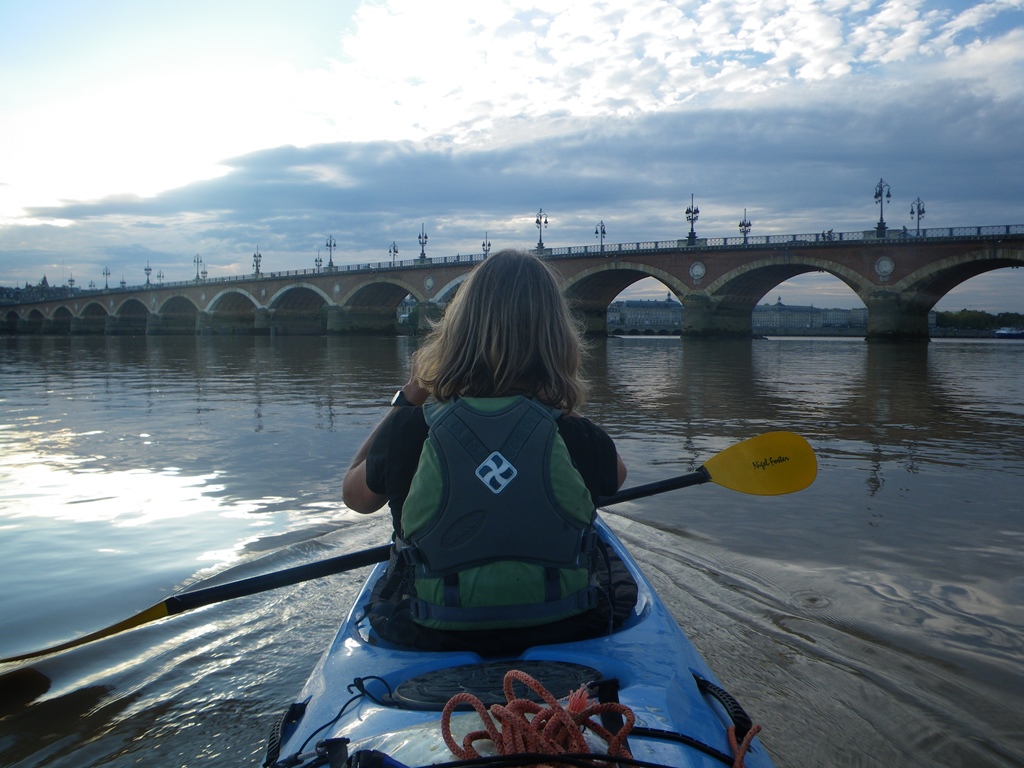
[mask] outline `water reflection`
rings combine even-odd
[[[857,340],[789,339],[726,343],[637,338],[596,342],[588,368],[594,390],[584,412],[613,434],[630,470],[630,485],[682,473],[752,433],[787,428],[808,436],[819,458],[819,480],[792,497],[749,497],[708,485],[621,505],[615,511],[657,527],[631,533],[630,544],[711,663],[768,728],[766,741],[781,765],[862,764],[1013,764],[1018,750],[1024,644],[1024,581],[1019,564],[1024,535],[1018,500],[1024,497],[1024,346],[937,342],[927,345],[869,345]],[[0,338],[5,410],[0,437],[0,581],[0,635],[9,653],[36,648],[117,621],[214,568],[245,575],[381,543],[388,521],[357,519],[340,504],[340,478],[354,452],[407,375],[412,339],[222,338],[110,339]],[[356,582],[341,577],[156,624],[46,661],[41,668],[53,682],[39,705],[5,720],[0,762],[28,765],[130,765],[142,759],[177,765],[231,752],[232,764],[258,764],[257,747],[274,715],[301,685],[344,610]],[[819,713],[813,734],[805,729],[809,711]]]

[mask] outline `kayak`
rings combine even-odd
[[[298,698],[288,708],[271,733],[265,766],[328,766],[412,768],[429,765],[630,765],[677,768],[742,764],[754,768],[773,765],[745,711],[723,687],[682,630],[617,536],[599,516],[596,522],[597,534],[614,549],[636,582],[639,596],[631,615],[611,634],[577,641],[533,646],[514,656],[493,657],[465,651],[424,651],[391,645],[373,632],[364,610],[376,581],[384,575],[386,563],[375,566],[329,649],[324,653]],[[551,736],[564,754],[554,757],[550,748],[538,747],[535,733]],[[519,727],[533,732],[516,742]]]

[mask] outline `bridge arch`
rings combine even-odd
[[[64,305],[59,305],[53,312],[50,321],[51,332],[56,334],[67,335],[71,333],[71,329],[74,316],[70,309]]]
[[[150,313],[142,301],[136,298],[128,298],[118,305],[115,312],[108,316],[107,321],[106,333],[113,335],[145,335],[148,327],[148,320]]]
[[[107,329],[107,319],[111,314],[99,299],[86,302],[73,324],[71,332],[77,334],[104,334]],[[113,302],[111,299],[108,303],[112,306]]]
[[[237,287],[223,289],[214,294],[201,311],[212,312],[229,312],[253,310],[261,306],[260,302],[250,291]]]
[[[295,335],[317,335],[323,333],[326,328],[326,317],[325,308],[333,303],[328,294],[316,286],[303,282],[298,282],[278,290],[270,299],[267,304],[270,316],[270,329],[272,333]]]
[[[37,334],[43,331],[46,319],[42,312],[37,308],[33,308],[24,319],[23,325],[27,333]]]
[[[321,304],[329,304],[333,303],[333,299],[328,293],[318,286],[308,282],[300,281],[282,288],[273,294],[267,303],[267,307],[274,308],[282,306],[285,301],[289,299],[288,294],[294,291],[303,290],[314,294],[319,297]],[[296,297],[291,297],[292,301]]]
[[[158,304],[155,296],[151,302],[155,307],[149,318],[147,333],[154,335],[183,334],[193,334],[197,331],[199,308],[191,299],[183,295],[174,295],[167,298],[162,304]]]
[[[207,304],[205,310],[199,311],[197,319],[197,327],[200,333],[218,335],[250,335],[269,332],[269,313],[249,291],[238,287],[230,287],[217,292]]]
[[[680,301],[692,291],[680,278],[662,269],[648,264],[615,260],[602,263],[583,269],[566,279],[565,292],[575,313],[582,318],[587,333],[607,333],[607,311],[609,306],[622,291],[642,279],[652,277],[663,283]]]
[[[764,256],[728,270],[710,282],[703,290],[695,291],[681,298],[684,305],[683,334],[691,336],[716,335],[752,336],[752,312],[761,299],[779,285],[796,276],[812,272],[822,272],[832,275],[848,287],[867,304],[866,298],[877,286],[858,272],[841,263],[801,252],[787,254],[781,263],[776,254]]]
[[[440,305],[446,304],[452,300],[460,287],[468,279],[469,273],[467,272],[450,280],[436,292],[434,297],[433,302]]]
[[[4,314],[3,331],[7,333],[15,333],[22,329],[21,326],[23,325],[21,315],[14,309],[10,309]]]
[[[350,289],[340,297],[338,310],[334,317],[328,320],[328,330],[363,333],[395,333],[397,329],[397,309],[406,296],[410,295],[419,302],[427,301],[423,292],[411,283],[394,275],[376,277]]]
[[[930,309],[952,290],[968,280],[991,271],[1006,268],[1024,266],[1024,249],[998,249],[987,249],[968,251],[942,259],[916,270],[893,285],[893,290],[903,294],[915,295],[915,303]]]

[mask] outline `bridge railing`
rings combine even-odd
[[[919,230],[888,229],[885,238],[878,238],[874,230],[835,233],[831,230],[807,234],[781,234],[740,237],[698,238],[689,246],[687,238],[597,245],[570,246],[545,249],[544,255],[551,258],[607,256],[619,254],[663,252],[667,251],[716,249],[781,245],[795,246],[856,241],[885,242],[892,240],[941,240],[995,237],[1024,234],[1024,224],[1007,225],[924,228]],[[483,261],[485,253],[438,257],[430,257],[368,263],[335,265],[318,269],[304,269],[200,279],[195,279],[99,289],[70,288],[71,294],[85,296],[182,287],[215,286],[262,278],[267,279],[292,278],[305,276],[320,277],[329,274],[385,271],[450,264],[468,264]],[[33,299],[41,302],[47,298]]]
[[[875,230],[844,232],[825,231],[818,233],[766,235],[741,237],[697,238],[693,245],[689,245],[686,238],[666,241],[644,241],[632,243],[574,246],[548,249],[544,252],[554,257],[594,256],[640,252],[675,251],[684,248],[702,249],[715,248],[758,247],[777,245],[819,244],[832,242],[910,240],[945,240],[953,238],[974,238],[1024,234],[1024,225],[982,226],[921,229],[919,234],[916,230],[888,229],[885,238],[878,238]]]

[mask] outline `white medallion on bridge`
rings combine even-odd
[[[433,289],[434,285],[434,281],[432,277],[429,276],[424,279],[424,287],[429,294]]]
[[[206,300],[206,295],[204,290],[202,293],[201,291],[201,301],[205,302]],[[154,303],[155,305],[155,301],[154,299]]]
[[[706,273],[706,267],[701,261],[695,261],[689,268],[689,273],[695,284],[699,284],[701,280]]]
[[[340,294],[341,288],[339,283],[335,283],[332,289],[332,290],[335,296]]]
[[[892,273],[894,269],[894,260],[887,256],[883,256],[877,260],[874,267],[876,272],[883,281],[886,281]]]
[[[261,298],[265,298],[266,296],[266,288],[264,287],[265,288],[261,288],[260,293]]]

